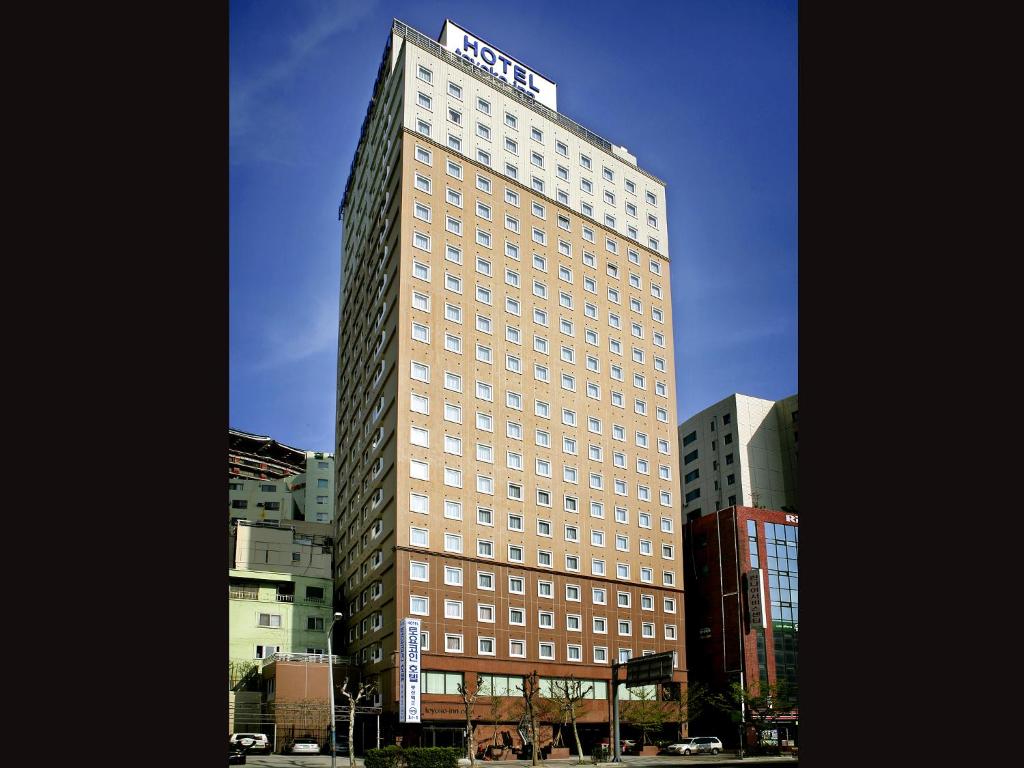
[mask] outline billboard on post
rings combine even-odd
[[[626,687],[630,688],[671,681],[674,665],[675,651],[669,651],[629,660],[626,664]]]

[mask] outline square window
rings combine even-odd
[[[427,562],[410,561],[410,580],[421,581],[429,581],[429,566]]]
[[[429,597],[410,595],[410,613],[417,615],[429,615]]]

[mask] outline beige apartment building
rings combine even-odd
[[[555,83],[448,20],[438,41],[394,21],[339,213],[343,222],[337,416],[337,536],[334,583],[345,619],[335,632],[338,651],[354,655],[382,689],[384,739],[403,734],[406,744],[462,744],[455,686],[479,675],[512,698],[523,675],[597,681],[586,716],[592,742],[607,731],[610,663],[668,650],[677,652],[675,681],[685,682],[679,468],[665,183],[638,166],[636,157],[555,111]],[[408,728],[396,721],[399,705],[398,623],[406,617],[421,621],[421,724]]]

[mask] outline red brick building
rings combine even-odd
[[[798,573],[799,515],[775,510],[733,506],[689,520],[684,528],[684,568],[687,664],[691,683],[702,682],[718,692],[741,680],[748,689],[753,683],[786,684],[797,697],[798,647]],[[707,716],[691,725],[690,733],[714,735],[733,747],[739,739],[737,727],[726,714]],[[780,748],[795,746],[799,709],[774,715],[773,735]],[[756,738],[753,729],[747,729],[746,744],[751,745]]]

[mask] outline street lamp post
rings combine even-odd
[[[331,767],[336,768],[336,729],[335,706],[333,674],[333,662],[332,645],[331,641],[334,625],[339,619],[343,618],[343,614],[339,612],[335,612],[328,631],[327,640],[328,665],[329,683],[329,702],[331,717],[331,727],[330,731],[331,745]]]

